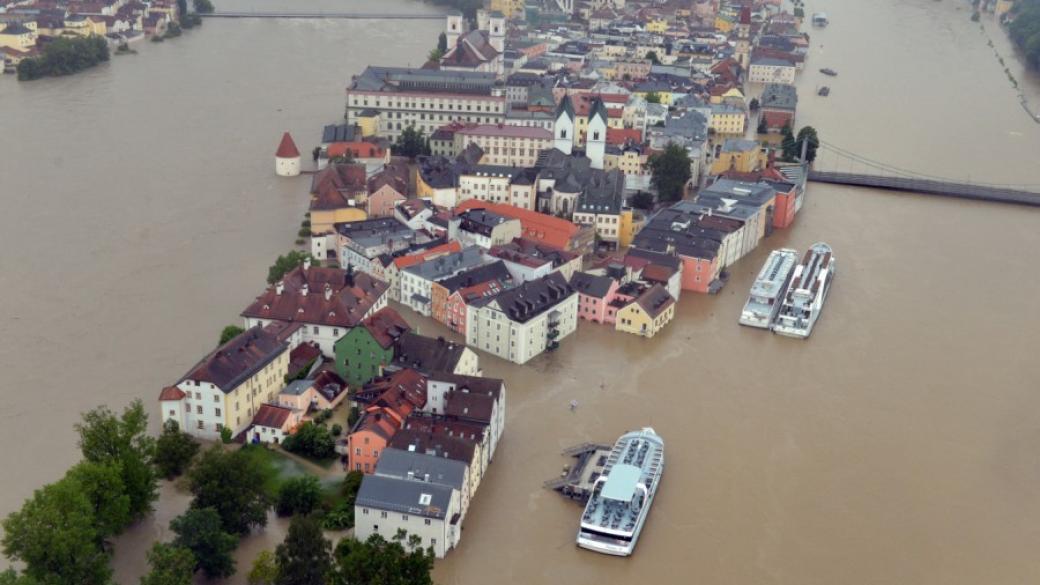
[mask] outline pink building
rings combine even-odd
[[[503,290],[501,283],[495,280],[463,288],[457,290],[449,296],[445,304],[445,317],[444,324],[457,333],[465,334],[469,304],[478,299],[488,296],[494,296]]]
[[[347,384],[341,377],[334,372],[326,370],[319,372],[312,380],[298,380],[291,383],[279,393],[277,398],[278,406],[292,409],[299,412],[302,416],[312,412],[319,412],[326,409],[331,409],[340,404],[347,395]]]
[[[367,204],[367,212],[370,217],[393,217],[396,205],[406,200],[408,189],[408,168],[406,164],[395,161],[386,165],[384,169],[367,180],[368,195]]]
[[[619,287],[618,281],[610,277],[594,275],[583,272],[577,272],[571,277],[570,285],[579,293],[578,310],[578,317],[597,323],[612,323],[617,308],[611,306],[611,302],[615,297]]]

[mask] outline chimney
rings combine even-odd
[[[304,270],[310,269],[311,265],[311,258],[309,255],[304,259],[303,266]]]
[[[309,291],[309,287],[308,283],[304,282],[302,286],[301,291],[302,296],[307,296]]]
[[[325,284],[324,293],[324,297],[326,301],[330,300],[333,292],[331,286],[327,283]]]
[[[425,475],[424,473],[424,480],[425,482],[429,482],[430,480],[430,476],[427,472]]]
[[[284,281],[280,280],[276,283],[275,287],[276,295],[281,295],[284,289]]]

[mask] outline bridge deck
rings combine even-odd
[[[200,14],[200,16],[210,18],[271,18],[294,19],[344,19],[387,20],[441,20],[445,16],[436,14],[402,14],[380,13],[330,12],[287,12],[237,11],[218,11],[208,14]]]
[[[823,171],[810,171],[808,179],[811,181],[852,186],[859,186],[883,189],[945,196],[995,202],[1000,202],[1036,206],[1040,206],[1040,193],[997,187],[921,179]]]

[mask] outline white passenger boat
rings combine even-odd
[[[801,264],[796,267],[788,290],[772,328],[774,332],[783,335],[800,338],[809,337],[822,309],[836,270],[836,260],[829,245],[821,242],[812,245],[806,254]]]
[[[602,475],[595,481],[592,492],[583,513],[576,543],[581,547],[601,553],[625,557],[632,553],[644,525],[664,468],[664,451],[663,440],[651,427],[627,433],[618,439],[610,453]]]
[[[769,329],[781,306],[795,267],[798,261],[798,253],[793,249],[782,248],[771,252],[759,273],[751,288],[749,296],[739,319],[740,324],[755,327]]]

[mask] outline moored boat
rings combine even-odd
[[[836,272],[836,261],[828,244],[820,242],[812,245],[806,253],[801,264],[796,267],[782,305],[772,326],[774,332],[782,335],[806,339],[811,333],[815,324],[819,317]]]
[[[818,91],[818,95],[824,97],[828,96],[830,92],[830,88],[827,86],[821,86]]]
[[[837,72],[835,70],[828,68],[823,68],[819,70],[822,73],[829,76],[837,76]]]
[[[664,468],[664,441],[650,426],[622,435],[612,448],[602,474],[596,480],[582,516],[577,539],[578,546],[601,553],[619,556],[631,555],[645,523]]]
[[[739,319],[740,324],[748,326],[768,329],[779,311],[791,280],[794,269],[798,261],[798,254],[795,250],[783,248],[771,252],[766,260],[750,290],[749,296]]]

